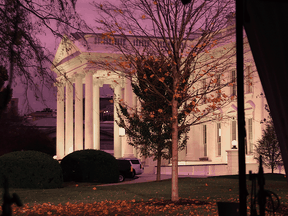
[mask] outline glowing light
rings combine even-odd
[[[125,136],[125,129],[120,127],[119,128],[119,136]]]

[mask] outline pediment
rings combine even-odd
[[[59,45],[54,58],[52,67],[50,68],[53,68],[53,64],[55,66],[58,66],[67,61],[81,54],[81,53],[80,49],[76,46],[76,44],[65,35],[62,39]]]

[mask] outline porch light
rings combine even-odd
[[[237,149],[237,142],[238,141],[234,140],[232,142],[232,149]]]
[[[125,129],[121,127],[119,127],[119,136],[125,136]]]

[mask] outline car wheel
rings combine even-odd
[[[123,174],[119,174],[119,182],[123,182],[125,180],[125,176]]]
[[[135,170],[133,170],[133,172],[131,174],[131,178],[134,178],[136,174],[135,175]]]

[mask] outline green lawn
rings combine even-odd
[[[224,176],[220,177],[200,178],[183,178],[179,179],[179,195],[182,201],[178,203],[173,203],[169,202],[171,194],[171,180],[165,180],[158,182],[101,186],[95,184],[81,183],[69,184],[62,188],[54,189],[9,189],[10,195],[14,192],[18,194],[25,207],[20,208],[13,205],[14,215],[103,215],[165,215],[185,215],[195,213],[195,215],[217,215],[217,207],[216,202],[221,201],[239,202],[238,176]],[[265,189],[275,192],[280,198],[281,204],[288,205],[288,185],[284,175],[276,174],[265,174],[266,183]],[[251,181],[247,178],[247,186],[249,195],[251,191]],[[26,213],[19,214],[25,208]],[[247,200],[250,205],[250,194]],[[2,194],[0,200],[2,205]],[[282,206],[282,213],[285,208]]]

